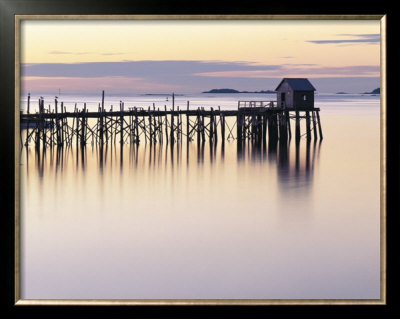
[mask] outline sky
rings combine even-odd
[[[274,90],[283,77],[307,77],[320,93],[348,92],[355,93],[370,91],[380,86],[380,20],[374,20],[86,20],[28,20],[21,20],[20,37],[20,55],[21,93],[56,93],[60,90],[65,94],[97,94],[103,90],[111,94],[166,93],[197,93],[217,88],[229,88],[244,91]]]

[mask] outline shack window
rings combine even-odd
[[[303,95],[303,101],[306,101],[307,100],[306,95]]]

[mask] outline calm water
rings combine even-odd
[[[21,150],[21,298],[109,299],[172,298],[233,298],[288,299],[295,298],[374,299],[380,297],[380,167],[379,96],[343,95],[317,95],[316,106],[320,108],[324,141],[307,145],[304,137],[297,149],[294,140],[285,146],[258,148],[247,146],[239,153],[235,140],[211,147],[207,141],[202,147],[195,143],[170,145],[110,146],[102,148],[88,145],[84,151],[72,147],[38,154],[33,147]],[[236,108],[238,99],[274,100],[274,96],[202,95],[176,96],[176,103],[186,109],[186,99],[194,106]],[[160,108],[167,103],[163,95],[125,98],[125,107],[151,105],[149,101],[155,101]],[[63,98],[67,107],[73,108],[73,102],[90,101],[93,109],[97,108],[99,97]],[[111,98],[105,102],[108,110]]]

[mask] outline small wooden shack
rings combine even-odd
[[[280,83],[275,90],[277,93],[277,101],[278,107],[295,109],[314,109],[314,93],[316,90],[307,78],[284,78]]]

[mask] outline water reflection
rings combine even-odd
[[[278,153],[277,167],[279,186],[287,191],[293,189],[294,193],[301,187],[305,190],[309,189],[312,184],[312,180],[314,176],[314,168],[316,163],[319,159],[319,155],[322,141],[304,141],[304,144],[297,140],[294,144],[294,154],[290,146],[290,143],[286,144],[279,144]],[[291,157],[294,155],[294,163]]]
[[[294,181],[300,182],[306,186],[311,184],[315,165],[319,158],[321,146],[321,141],[308,141],[304,140],[293,142],[289,141],[285,142],[268,143],[241,143],[229,142],[220,144],[204,142],[198,144],[192,143],[182,146],[182,143],[168,144],[147,144],[142,146],[137,144],[119,145],[111,144],[76,147],[62,147],[42,149],[25,147],[25,158],[28,175],[30,159],[34,150],[35,168],[40,179],[51,172],[55,162],[55,173],[62,172],[70,161],[75,163],[75,171],[85,172],[89,165],[97,167],[99,174],[103,175],[105,170],[112,170],[114,166],[118,168],[121,174],[129,170],[145,169],[160,170],[167,168],[172,169],[181,167],[182,160],[186,160],[186,169],[193,165],[197,167],[219,165],[227,162],[231,163],[236,161],[236,165],[257,165],[261,167],[265,165],[276,168],[279,185],[286,188]]]

